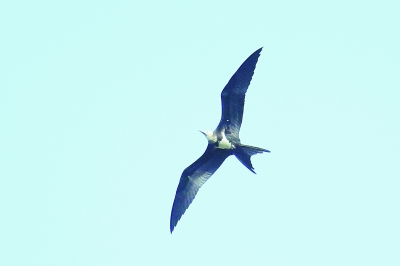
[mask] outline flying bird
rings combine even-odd
[[[255,174],[250,158],[251,156],[256,154],[271,151],[261,148],[241,144],[239,134],[242,121],[244,107],[245,95],[253,75],[262,47],[247,58],[231,78],[222,91],[221,95],[222,111],[221,119],[217,127],[214,131],[200,131],[205,136],[208,141],[208,145],[203,155],[183,171],[177,188],[175,197],[172,208],[170,220],[170,231],[172,232],[180,219],[192,202],[201,186],[209,179],[222,164],[228,156],[233,155],[246,167]]]

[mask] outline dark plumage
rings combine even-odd
[[[244,107],[245,95],[251,80],[262,48],[260,48],[247,58],[231,78],[223,90],[221,94],[222,114],[221,119],[216,129],[212,132],[210,131],[202,132],[208,140],[208,145],[203,155],[183,171],[176,193],[171,213],[170,226],[171,233],[182,216],[193,200],[199,189],[214,173],[221,165],[228,156],[235,155],[238,160],[252,172],[255,173],[250,158],[252,155],[269,151],[265,149],[241,144],[240,142],[239,133],[242,121]]]

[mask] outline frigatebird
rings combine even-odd
[[[271,151],[261,148],[241,144],[239,134],[242,121],[244,107],[245,95],[253,75],[262,47],[247,58],[231,78],[222,91],[221,95],[222,111],[221,119],[217,127],[214,131],[199,131],[204,134],[208,141],[208,145],[203,155],[183,171],[177,188],[175,197],[172,208],[170,220],[170,229],[171,233],[186,210],[192,202],[201,186],[209,179],[222,164],[228,156],[233,155],[246,167],[255,174],[254,169],[251,163],[250,157],[256,154]]]

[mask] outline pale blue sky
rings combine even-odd
[[[0,15],[1,40],[0,67],[0,265],[312,265],[400,265],[400,51],[400,1],[196,1],[141,1],[99,2],[9,1],[2,4]],[[201,190],[171,236],[169,229],[169,216],[176,188],[183,170],[202,154],[208,142],[196,129],[214,130],[220,118],[220,92],[231,76],[249,55],[263,45],[263,50],[247,95],[241,137],[243,143],[269,149],[273,153],[254,156],[253,162],[257,175],[251,173],[233,157],[229,158]]]

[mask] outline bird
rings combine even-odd
[[[201,186],[209,179],[229,156],[233,155],[248,169],[255,174],[250,158],[253,155],[271,151],[261,148],[242,144],[239,137],[239,132],[241,127],[244,109],[245,95],[250,84],[259,57],[263,46],[248,57],[237,70],[224,88],[221,93],[222,115],[219,123],[214,131],[200,131],[206,137],[208,144],[206,149],[202,156],[184,170],[181,176],[176,192],[171,212],[170,221],[170,230],[171,234],[179,221],[194,199]]]

